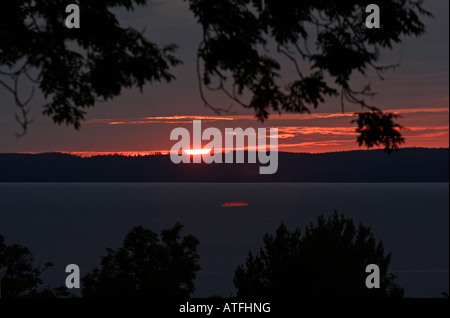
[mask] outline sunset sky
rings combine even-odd
[[[362,109],[358,106],[347,104],[343,114],[338,99],[329,99],[310,115],[274,114],[265,123],[258,123],[251,112],[237,105],[232,108],[232,113],[217,115],[203,105],[198,92],[195,69],[196,50],[201,36],[201,31],[184,1],[172,0],[155,2],[134,12],[117,12],[122,25],[130,25],[140,30],[146,25],[146,37],[160,45],[174,43],[181,46],[175,55],[185,63],[172,71],[178,80],[170,84],[166,83],[147,85],[142,94],[137,90],[128,90],[114,100],[98,104],[93,109],[89,109],[87,118],[79,132],[72,128],[53,124],[50,118],[42,116],[40,107],[44,102],[43,96],[36,96],[33,101],[32,116],[34,120],[26,136],[19,138],[14,137],[20,128],[13,118],[17,110],[13,99],[4,88],[0,88],[0,152],[42,152],[59,151],[85,154],[94,153],[143,153],[157,151],[169,151],[174,142],[170,140],[170,131],[178,126],[192,129],[192,119],[202,119],[202,128],[215,127],[220,129],[240,127],[268,128],[275,127],[279,129],[279,150],[293,152],[324,152],[360,149],[356,142],[355,126],[349,122],[355,118],[353,113]],[[398,69],[384,73],[385,81],[378,79],[375,74],[369,74],[368,78],[355,77],[355,85],[364,85],[371,81],[373,90],[379,93],[368,102],[384,110],[398,113],[403,117],[398,121],[410,130],[402,132],[406,139],[405,147],[449,147],[449,2],[445,0],[429,0],[424,4],[434,15],[435,19],[426,19],[427,34],[419,38],[407,38],[393,49],[382,53],[381,64],[402,63]],[[207,95],[215,105],[226,108],[232,103],[220,94]],[[29,84],[22,83],[24,94],[31,89]],[[284,75],[289,79],[289,69]]]

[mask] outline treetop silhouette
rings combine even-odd
[[[403,297],[404,290],[394,283],[394,276],[388,273],[388,269],[391,259],[391,253],[385,254],[383,244],[376,242],[370,229],[360,224],[356,227],[352,219],[345,218],[336,212],[326,220],[323,215],[317,218],[317,225],[311,224],[307,226],[302,236],[299,228],[289,231],[284,223],[279,226],[274,235],[267,233],[263,237],[264,247],[255,255],[249,252],[245,265],[240,265],[235,272],[234,283],[237,289],[237,297],[259,298],[346,297]],[[368,275],[365,271],[368,264],[375,264],[379,266],[380,272],[380,289],[367,289],[365,282]]]
[[[173,228],[161,231],[160,236],[152,231],[139,226],[135,227],[125,236],[122,247],[115,249],[107,248],[107,254],[101,258],[101,267],[96,269],[82,277],[82,296],[88,298],[114,298],[118,297],[131,298],[169,298],[189,297],[195,290],[194,280],[200,267],[198,263],[199,256],[197,253],[198,239],[191,235],[180,237],[182,225],[178,222]]]

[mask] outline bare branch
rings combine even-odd
[[[225,113],[229,113],[232,106],[232,105],[227,109],[220,108],[212,106],[206,98],[204,94],[203,87],[203,83],[201,73],[200,60],[200,56],[199,52],[203,43],[202,41],[199,46],[198,52],[197,55],[197,76],[200,95],[201,98],[205,106],[209,108],[214,111],[217,115],[220,115],[225,112]],[[223,85],[221,81],[219,88]],[[220,76],[219,74],[219,78],[221,78]]]
[[[15,95],[15,93],[13,89],[8,85],[0,79],[0,84],[3,86],[9,91],[13,94]]]
[[[384,81],[385,80],[383,76],[382,75],[384,71],[391,69],[395,70],[395,69],[401,65],[400,61],[399,63],[383,66],[377,66],[370,62],[369,64],[376,72],[379,79]]]
[[[19,81],[22,75],[25,74],[25,76],[33,82],[37,82],[28,75],[27,70],[29,66],[28,62],[26,62],[16,71],[12,72],[8,72],[0,71],[1,76],[2,75],[11,77],[13,82],[13,86],[8,85],[7,83],[0,79],[0,84],[4,87],[13,95],[15,102],[16,106],[20,109],[20,115],[15,114],[15,118],[18,123],[22,129],[22,132],[16,134],[17,137],[21,137],[25,135],[27,131],[28,126],[33,120],[29,118],[29,114],[32,108],[26,106],[31,102],[31,101],[34,96],[35,92],[35,88],[33,86],[29,97],[24,100],[21,99],[19,95]]]
[[[280,45],[279,44],[277,48],[278,52],[279,52],[283,54],[290,59],[293,63],[299,76],[302,78],[300,79],[304,79],[304,77],[301,71],[300,70],[299,66],[296,59],[290,54],[286,51],[282,49]]]

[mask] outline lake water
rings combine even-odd
[[[156,232],[171,227],[178,221],[184,225],[183,234],[194,234],[200,241],[199,249],[201,270],[197,276],[195,297],[208,297],[214,295],[230,296],[237,294],[232,281],[235,268],[244,263],[249,250],[256,251],[262,246],[262,238],[265,232],[273,233],[283,220],[291,230],[298,226],[302,229],[321,214],[328,216],[335,210],[371,228],[377,240],[382,240],[386,251],[393,253],[389,270],[398,277],[396,282],[403,286],[408,297],[441,297],[441,292],[449,292],[449,183],[433,184],[368,184],[328,183],[204,184],[118,183],[114,184],[38,183],[23,184],[15,183],[1,183],[0,188],[0,234],[4,236],[7,244],[18,243],[28,247],[33,252],[36,263],[50,261],[55,264],[43,277],[46,283],[54,286],[64,283],[66,277],[65,266],[72,263],[79,264],[82,276],[98,265],[107,247],[116,248],[120,246],[125,235],[133,226],[141,225]],[[233,207],[220,207],[227,202],[246,202],[249,206]]]

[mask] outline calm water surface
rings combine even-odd
[[[73,263],[78,264],[83,275],[99,264],[106,247],[116,248],[120,246],[125,235],[133,226],[141,225],[155,231],[171,227],[178,221],[184,224],[183,234],[195,234],[200,240],[200,263],[203,269],[197,274],[195,298],[215,295],[230,296],[236,293],[232,280],[235,268],[244,262],[249,250],[256,251],[262,244],[263,233],[274,231],[283,220],[291,230],[296,227],[303,228],[322,214],[329,215],[335,210],[372,228],[375,238],[383,241],[386,250],[392,252],[391,272],[398,276],[397,282],[406,289],[406,297],[441,297],[441,292],[449,290],[449,184],[383,184],[313,183],[227,184],[119,183],[115,184],[69,183],[31,183],[27,184],[11,183],[0,183],[0,234],[5,237],[7,244],[17,243],[27,246],[34,254],[36,262],[53,262],[55,266],[44,275],[45,282],[52,285],[63,284],[66,276],[65,265]],[[248,206],[222,208],[222,204],[228,202],[247,202]]]

